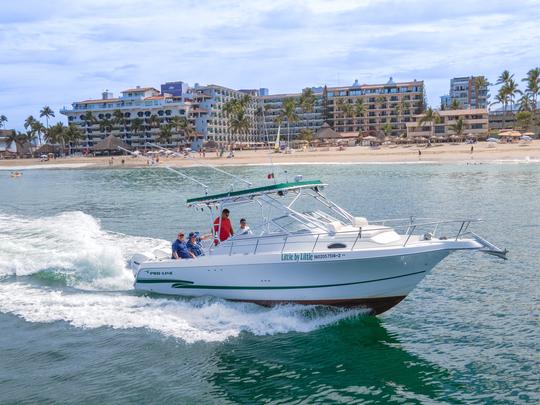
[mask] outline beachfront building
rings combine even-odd
[[[257,122],[258,130],[264,140],[275,141],[278,132],[278,128],[281,127],[280,134],[280,139],[283,140],[288,138],[296,140],[303,129],[309,129],[314,135],[323,124],[325,108],[324,109],[323,87],[311,88],[314,96],[314,102],[313,107],[305,112],[299,103],[302,93],[272,94],[258,97],[258,109],[259,113]],[[290,122],[286,119],[279,119],[283,112],[284,102],[288,99],[292,99],[296,105],[294,113],[298,117]]]
[[[92,146],[112,133],[134,148],[142,148],[149,142],[156,142],[159,138],[162,126],[166,124],[176,125],[175,116],[188,121],[190,130],[188,135],[194,140],[204,129],[204,125],[208,111],[201,107],[198,102],[187,94],[173,95],[169,93],[163,93],[152,87],[136,87],[122,91],[120,97],[113,97],[112,93],[105,91],[100,99],[92,99],[74,102],[71,108],[63,108],[60,112],[68,117],[68,123],[78,125],[85,138],[75,147],[76,152]],[[187,143],[185,128],[174,128],[171,137],[166,141],[162,139],[160,143],[167,146],[174,146]]]
[[[413,115],[421,113],[425,105],[423,81],[395,82],[391,78],[386,84],[359,84],[357,80],[350,86],[311,88],[315,97],[315,102],[311,111],[305,111],[298,104],[302,94],[298,93],[281,94],[264,96],[259,98],[264,115],[260,125],[262,131],[267,132],[270,139],[275,139],[279,124],[278,118],[283,110],[283,103],[288,97],[293,99],[298,103],[295,111],[297,118],[289,123],[285,117],[281,124],[281,136],[288,136],[289,126],[291,139],[295,139],[303,129],[309,129],[314,133],[326,122],[336,131],[342,133],[354,133],[369,135],[389,135],[398,136],[406,133],[406,123],[411,121]]]
[[[237,90],[213,84],[202,86],[197,84],[190,90],[190,94],[194,102],[208,113],[200,120],[199,130],[203,135],[204,140],[212,140],[222,144],[234,142],[255,142],[259,141],[259,133],[257,124],[258,104],[257,98],[259,94],[259,90]],[[223,110],[223,106],[228,102],[232,100],[239,100],[247,97],[248,101],[245,109],[246,115],[249,122],[249,130],[238,134],[232,131],[229,117]]]
[[[490,130],[494,135],[501,131],[512,129],[527,132],[532,132],[540,136],[540,106],[537,107],[536,112],[528,111],[521,111],[515,106],[510,106],[506,111],[503,109],[489,111],[489,124]]]
[[[15,143],[10,141],[9,139],[14,131],[15,130],[4,130],[0,129],[0,158],[10,158],[15,157],[17,149]]]
[[[407,128],[407,136],[409,139],[422,137],[428,139],[433,137],[441,139],[447,139],[453,136],[463,138],[468,137],[483,138],[488,136],[489,128],[489,117],[487,109],[482,109],[441,110],[435,113],[439,115],[439,122],[422,122],[423,114],[418,114],[414,116],[412,121],[406,124]],[[457,132],[455,126],[460,119],[462,123],[461,131]]]
[[[487,80],[481,80],[482,76],[470,76],[466,77],[457,77],[450,80],[450,94],[441,97],[441,109],[450,109],[453,103],[458,102],[461,109],[476,108],[487,108],[489,103],[488,85]]]
[[[158,143],[164,146],[177,146],[189,144],[197,149],[205,140],[213,140],[222,144],[233,142],[256,142],[261,140],[258,122],[259,106],[258,97],[261,92],[268,92],[268,89],[250,90],[237,90],[213,84],[204,86],[196,84],[192,89],[183,81],[165,83],[161,85],[161,92],[152,87],[136,87],[122,91],[120,97],[114,98],[111,92],[105,91],[100,99],[92,99],[72,103],[72,108],[62,108],[61,113],[67,116],[69,123],[79,126],[85,138],[74,148],[79,151],[87,147],[92,148],[96,143],[112,134],[118,137],[133,148],[143,148],[147,143]],[[248,101],[245,111],[249,124],[249,129],[238,134],[232,133],[229,117],[223,111],[224,104],[228,101],[247,97]],[[172,125],[173,135],[166,142],[160,135],[163,125]],[[191,129],[186,137],[185,127],[176,128],[175,116],[187,121]]]

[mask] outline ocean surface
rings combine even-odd
[[[371,219],[416,217],[484,218],[473,230],[510,252],[508,261],[469,251],[449,256],[400,305],[378,317],[367,316],[359,309],[342,310],[291,305],[269,308],[211,298],[181,299],[135,293],[132,288],[133,278],[125,262],[134,253],[169,247],[178,229],[207,231],[210,218],[185,206],[185,199],[203,193],[197,186],[164,169],[93,169],[26,170],[21,178],[11,178],[8,171],[0,171],[0,403],[266,403],[539,403],[540,399],[540,278],[540,164],[533,163],[459,164],[281,166],[274,171],[280,179],[300,174],[329,183],[325,193],[355,214]],[[203,167],[184,170],[208,184],[213,192],[230,189],[231,179]],[[268,166],[228,168],[257,184],[267,184]],[[255,212],[244,211],[231,214],[234,225],[242,215],[255,224]]]

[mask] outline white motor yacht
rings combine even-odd
[[[298,176],[297,180],[187,199],[187,205],[195,209],[209,214],[208,230],[213,228],[213,220],[227,207],[240,212],[245,205],[255,205],[262,219],[251,235],[236,235],[222,242],[210,239],[202,242],[204,254],[194,259],[173,260],[169,252],[157,252],[152,256],[137,254],[129,262],[135,276],[135,288],[140,291],[189,297],[200,296],[214,296],[229,300],[251,302],[263,305],[272,305],[288,303],[341,306],[365,306],[374,314],[380,314],[396,305],[408,295],[436,265],[452,252],[463,250],[477,250],[506,259],[506,250],[500,249],[468,229],[477,220],[471,219],[453,221],[409,218],[396,220],[370,221],[362,217],[355,216],[336,204],[322,192],[326,185],[317,180],[305,181]]]

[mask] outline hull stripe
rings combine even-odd
[[[184,280],[178,280],[170,279],[172,280],[156,279],[141,279],[136,281],[136,283],[173,283],[173,288],[190,289],[203,289],[226,290],[275,290],[298,289],[306,289],[323,288],[344,286],[362,284],[382,281],[400,278],[425,273],[425,271],[419,271],[402,275],[371,280],[346,283],[319,285],[297,286],[223,286],[201,285],[186,285],[183,283],[189,283]]]

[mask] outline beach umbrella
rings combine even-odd
[[[521,135],[521,133],[517,131],[510,130],[508,131],[504,131],[499,133],[499,136],[506,137],[520,137]]]
[[[496,138],[491,137],[486,140],[488,142],[498,142],[500,141]]]
[[[535,133],[533,132],[527,132],[523,133],[523,137],[524,136],[534,137],[535,135]]]
[[[527,135],[523,135],[520,139],[527,141],[532,141],[533,139],[533,138]]]

